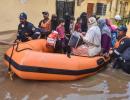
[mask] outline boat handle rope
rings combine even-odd
[[[33,50],[30,48],[26,48],[19,50],[18,51],[19,43],[17,43],[16,48],[16,52],[21,52],[25,50]]]
[[[17,52],[21,52],[25,50],[33,50],[30,48],[26,48],[19,50],[18,49],[19,45],[20,44],[15,42],[19,39],[17,39],[13,42],[16,43],[16,44],[13,44],[13,46],[12,51],[10,56],[9,61],[8,73],[11,80],[13,80],[13,77],[14,73],[11,69],[11,65],[12,61],[11,63],[12,60],[11,60],[13,56],[14,50],[14,48],[16,51]],[[16,50],[15,47],[15,45],[16,45]]]
[[[13,46],[9,60],[9,64],[8,71],[9,77],[12,81],[13,79],[14,72],[11,70],[11,63],[12,59],[11,61],[13,55],[15,44],[13,44]],[[16,43],[17,39],[13,42]]]

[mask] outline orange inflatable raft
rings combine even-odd
[[[107,63],[108,63],[109,59],[104,59],[104,57],[99,56],[90,58],[88,57],[71,56],[71,58],[68,58],[65,54],[61,54],[53,53],[53,50],[46,47],[46,40],[40,39],[38,40],[33,40],[28,42],[22,43],[18,44],[20,45],[15,45],[14,48],[12,46],[5,54],[5,59],[4,59],[6,66],[8,66],[10,70],[16,74],[18,76],[23,79],[38,80],[74,80],[82,78],[86,76],[88,76],[96,74],[100,69],[104,68]]]

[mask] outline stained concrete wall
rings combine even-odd
[[[28,21],[30,21],[36,26],[37,26],[39,22],[42,18],[42,16],[41,12],[46,10],[49,11],[51,17],[51,14],[55,14],[56,12],[56,0],[1,0],[0,7],[1,8],[0,11],[0,24],[1,22],[0,29],[0,33],[1,31],[16,30],[17,28],[17,26],[19,22],[18,15],[19,17],[20,12],[26,12],[28,15]],[[75,0],[75,18],[77,18],[81,13],[82,12],[87,12],[87,3],[94,3],[101,2],[105,3],[105,0],[84,0],[80,6],[77,6],[77,0]]]
[[[55,4],[56,3],[55,0],[24,0],[22,1],[26,1],[23,3],[21,2],[22,0],[1,0],[0,7],[1,8],[0,11],[0,21],[1,25],[0,26],[0,31],[15,30],[17,29],[17,26],[19,22],[18,17],[21,11],[22,13],[23,11],[27,13],[28,15],[28,20],[32,22],[33,23],[37,26],[39,22],[42,18],[42,16],[41,12],[45,10],[48,10],[50,13],[50,15],[56,11]]]

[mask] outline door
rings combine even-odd
[[[88,3],[87,6],[87,12],[88,16],[89,16],[93,15],[94,3]]]

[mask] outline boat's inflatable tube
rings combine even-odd
[[[82,78],[86,76],[89,76],[94,74],[101,69],[105,67],[105,66],[109,60],[107,60],[100,56],[91,58],[87,57],[71,56],[71,58],[69,58],[64,54],[59,54],[53,53],[53,50],[49,48],[46,47],[46,40],[40,39],[38,40],[34,40],[16,45],[14,48],[12,46],[5,54],[5,62],[6,66],[10,67],[11,70],[18,76],[23,79],[40,80],[74,80]]]

